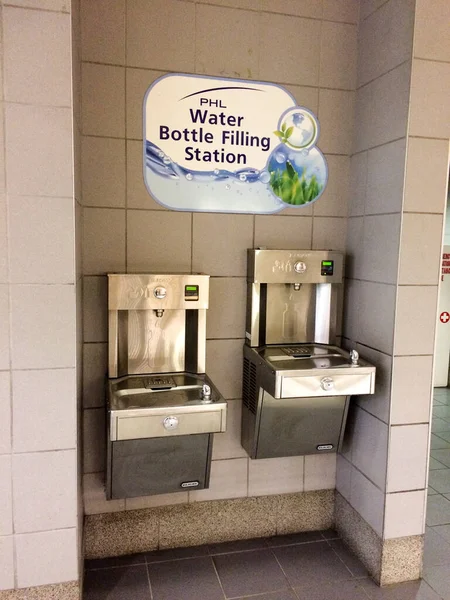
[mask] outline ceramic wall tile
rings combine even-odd
[[[391,424],[423,423],[429,421],[432,392],[432,378],[433,356],[402,356],[393,358],[393,372],[391,406]]]
[[[13,536],[0,536],[0,590],[9,590],[14,588],[14,540]]]
[[[364,220],[363,254],[360,274],[363,279],[375,282],[391,284],[397,284],[398,268],[398,255],[400,243],[400,237],[401,217],[399,213],[394,215],[388,215],[366,216]]]
[[[76,392],[75,369],[57,369],[53,370],[13,371],[13,436],[15,452],[32,452],[76,448]]]
[[[194,272],[203,272],[215,276],[246,276],[247,249],[253,247],[253,217],[249,215],[220,215],[201,213],[193,213],[193,257],[192,268]],[[233,231],[233,241],[230,245],[230,235]]]
[[[446,139],[450,138],[450,105],[447,101],[446,91],[450,84],[450,62],[439,62],[415,59],[413,63],[412,72],[410,113],[409,132],[411,136]],[[427,118],[422,118],[425,113]]]
[[[330,88],[334,88],[348,90],[354,90],[356,86],[357,48],[357,30],[356,25],[323,21],[322,25],[321,38],[320,71],[320,86]]]
[[[8,242],[7,219],[7,212],[6,193],[3,192],[3,184],[1,180],[1,174],[0,177],[0,200],[0,283],[7,283],[8,279]],[[4,163],[4,151],[0,150],[0,160]],[[3,138],[0,130],[0,143]]]
[[[346,156],[327,155],[326,158],[328,169],[328,179],[327,186],[318,200],[313,204],[314,216],[323,216],[346,217],[348,212],[349,185],[350,169],[350,158]]]
[[[75,252],[74,205],[73,198],[46,198],[10,196],[8,200],[9,212],[10,282],[15,283],[58,283],[63,284],[75,282],[74,264]]]
[[[81,53],[83,61],[121,65],[125,63],[125,0],[117,0],[113,2],[106,0],[97,0],[93,2],[89,0],[81,0],[80,12],[81,20]]]
[[[191,214],[180,212],[176,213],[161,211],[130,211],[127,216],[127,264],[128,272],[191,272]]]
[[[126,53],[128,66],[183,72],[194,72],[195,50],[195,7],[194,3],[175,0],[153,0],[150,5],[146,0],[128,0],[127,5],[127,14]],[[167,35],[167,26],[170,22],[170,35]]]
[[[365,209],[366,195],[368,172],[368,152],[361,152],[358,154],[354,154],[350,160],[350,179],[349,202],[349,216],[359,216],[364,215]]]
[[[426,423],[425,424],[397,426],[390,428],[390,434],[388,464],[387,479],[387,486],[386,488],[388,493],[422,489],[426,487],[429,427]]]
[[[76,469],[76,450],[65,450],[63,451],[41,452],[25,454],[17,454],[13,456],[13,490],[14,512],[14,533],[24,533],[63,528],[76,526],[77,508]],[[54,488],[57,481],[57,490]]]
[[[359,15],[359,2],[356,0],[323,0],[323,18],[332,20],[333,21],[339,21],[351,23],[358,23]]]
[[[208,375],[223,396],[227,399],[240,398],[242,393],[242,350],[245,339],[222,340],[208,340],[206,344],[206,371]]]
[[[108,286],[107,277],[103,276],[87,276],[83,278],[83,336],[84,342],[106,342],[108,339],[108,326],[107,293]]]
[[[336,490],[348,501],[350,501],[351,493],[351,477],[353,468],[350,462],[340,454],[337,454],[336,461]]]
[[[418,340],[420,340],[420,354],[433,354],[434,350],[437,304],[437,286],[401,286],[398,288],[397,311],[395,326],[395,342],[394,347],[395,355],[418,355]]]
[[[91,408],[102,407],[105,403],[105,381],[107,376],[108,366],[108,347],[106,343],[87,343],[83,345],[83,408]]]
[[[228,400],[227,407],[227,430],[223,433],[214,434],[213,451],[212,456],[214,460],[247,457],[247,454],[241,444],[241,426],[242,402],[239,398],[234,400]]]
[[[262,13],[261,20],[259,56],[260,60],[259,76],[261,80],[304,85],[317,86],[319,82],[320,36],[320,21],[305,19],[284,15],[275,15]],[[296,39],[297,43],[293,47],[291,39]],[[267,43],[270,37],[271,43]],[[278,57],[284,57],[281,61]]]
[[[297,457],[290,457],[254,460],[249,460],[249,469],[248,496],[257,496],[275,494],[291,493],[304,491],[304,467],[305,457],[299,456]],[[313,488],[315,489],[326,489],[325,488]]]
[[[10,320],[9,297],[9,289],[8,285],[0,284],[0,316],[1,322],[5,325],[0,330],[0,369],[7,370],[10,368],[10,341],[9,324]]]
[[[388,0],[361,0],[360,5],[360,21],[362,21],[372,14],[376,10],[381,6]]]
[[[30,587],[78,580],[77,532],[75,528],[17,535],[15,539],[16,549],[17,583],[19,588]],[[44,547],[46,552],[41,552]]]
[[[125,511],[125,499],[115,500],[106,500],[105,489],[105,476],[103,472],[98,473],[92,473],[83,475],[83,490],[84,512],[86,515],[101,514],[113,512]]]
[[[315,250],[332,250],[345,251],[346,242],[347,220],[343,218],[321,217],[314,217],[313,228],[313,233],[312,248]]]
[[[83,212],[83,269],[85,275],[103,275],[110,272],[123,272],[125,268],[125,227],[126,217],[125,210],[104,208],[85,208]]]
[[[117,208],[125,207],[126,199],[126,179],[125,140],[99,137],[83,136],[81,152],[83,191],[83,205],[88,206]]]
[[[94,408],[92,409],[85,409],[83,413],[83,473],[86,474],[104,471],[105,459],[105,433],[106,429],[105,422],[105,412],[104,408]]]
[[[425,213],[442,213],[445,209],[447,193],[449,156],[449,145],[448,140],[440,140],[408,137],[408,158],[406,170],[404,210]]]
[[[70,47],[71,23],[69,14],[24,9],[13,7],[3,7],[4,64],[4,82],[5,100],[9,102],[22,102],[52,106],[71,106],[71,64]]]
[[[396,291],[395,286],[381,283],[360,282],[359,293],[354,304],[348,308],[359,312],[358,320],[360,325],[358,335],[358,341],[365,345],[382,352],[388,354],[392,353]]]
[[[311,455],[305,456],[304,477],[304,492],[308,491],[328,489],[335,489],[336,485],[336,453],[329,453],[331,454],[315,455]]]
[[[12,480],[11,457],[10,455],[2,455],[0,458],[0,480],[2,483],[0,489],[0,504],[3,508],[0,512],[0,536],[12,535],[13,531],[13,514],[12,491]]]
[[[359,52],[358,63],[359,67],[358,84],[363,85],[373,80],[399,65],[412,57],[413,32],[414,28],[414,0],[391,0],[382,5],[379,9],[361,23],[359,33]]]
[[[386,470],[388,450],[388,426],[359,407],[356,412],[352,438],[351,442],[352,446],[352,463],[376,485],[379,489],[384,490],[386,483]]]
[[[355,130],[354,143],[354,151],[358,152],[379,146],[406,137],[411,73],[411,62],[406,62],[385,74],[358,90],[356,96],[355,121],[358,125]]]
[[[350,217],[347,222],[346,256],[345,263],[345,272],[347,277],[360,279],[364,278],[364,217]]]
[[[259,20],[253,12],[216,6],[198,5],[196,9],[196,19],[195,33],[196,37],[195,54],[195,72],[201,74],[214,75],[227,77],[251,79],[258,78],[259,48]]]
[[[75,287],[71,285],[28,285],[26,286],[12,286],[11,293],[12,343],[12,365],[14,369],[28,369],[67,368],[75,366]]]
[[[312,217],[270,216],[257,215],[255,218],[255,247],[262,247],[284,249],[307,249],[311,248],[312,240]]]
[[[206,4],[211,4],[221,6],[225,6],[244,9],[254,10],[258,10],[261,8],[262,4],[261,4],[263,0],[208,0],[203,3]],[[308,0],[305,1],[308,2]]]
[[[82,68],[82,132],[86,135],[116,137],[121,138],[125,137],[125,71],[123,67],[100,64],[83,63]]]
[[[322,152],[333,154],[341,154],[350,155],[352,151],[353,128],[355,101],[355,93],[352,91],[346,91],[327,89],[320,89],[319,94],[319,110],[318,114],[321,130],[318,145]]]
[[[18,195],[64,197],[72,197],[73,191],[72,128],[72,112],[70,108],[36,106],[10,103],[5,105],[6,145],[6,170],[9,194]],[[23,149],[33,147],[33,160],[29,161]]]
[[[393,494],[388,494],[386,498],[386,508],[384,534],[386,539],[405,537],[415,535],[423,535],[425,528],[425,512],[426,490],[413,491]]]
[[[371,482],[360,472],[356,469],[352,469],[350,503],[367,523],[374,529],[378,536],[382,537],[383,533],[384,508],[385,498],[385,494]]]
[[[402,210],[404,179],[404,175],[406,160],[406,139],[401,139],[373,149],[368,151],[367,174],[367,188],[365,206],[365,214],[370,215],[386,213],[396,213]]]
[[[126,137],[138,140],[143,139],[143,103],[145,94],[152,83],[157,79],[168,73],[159,71],[144,69],[126,68]],[[141,151],[142,153],[142,146],[140,145]]]
[[[303,17],[307,17],[319,19],[322,17],[322,10],[321,1],[317,2],[316,0],[260,0],[260,4],[259,8],[263,11],[279,13],[287,15],[294,15]]]
[[[210,279],[210,286],[209,307],[207,315],[207,325],[206,334],[207,338],[242,338],[245,331],[247,286],[245,278],[214,277]]]
[[[191,492],[189,494],[189,501],[194,502],[210,500],[245,497],[247,496],[248,472],[248,458],[239,458],[236,459],[212,461],[211,468],[210,485],[208,489]]]
[[[4,1],[4,4],[14,4],[14,6],[18,6],[30,8],[69,13],[70,11],[66,0],[11,0],[8,2]]]
[[[304,106],[308,108],[317,115],[318,107],[318,100],[319,90],[317,87],[313,87],[282,83],[282,87],[292,94],[297,105]]]
[[[0,371],[0,409],[2,416],[0,423],[0,455],[11,453],[11,403],[10,380],[10,373],[7,371]]]
[[[436,0],[432,1],[422,0],[416,0],[415,13],[416,24],[415,35],[414,56],[425,59],[439,61],[449,61],[450,53],[450,44],[447,26],[450,20],[450,4],[444,0]]]
[[[442,246],[442,237],[444,224],[442,215],[420,214],[404,214],[402,222],[399,274],[399,285],[435,285],[439,283]]]

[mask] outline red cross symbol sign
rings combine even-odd
[[[445,324],[449,322],[450,318],[450,313],[445,311],[440,314],[440,321]]]

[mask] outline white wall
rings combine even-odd
[[[444,245],[450,245],[450,204],[447,200],[447,206],[445,220],[445,226],[444,241]]]
[[[32,3],[18,0],[13,3],[4,2],[1,7],[3,69],[1,117],[0,135],[0,320],[0,590],[78,580],[77,547],[77,448],[76,429],[75,238],[73,186],[72,122],[71,16],[65,0],[36,0]]]

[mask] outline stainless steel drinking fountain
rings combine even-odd
[[[272,250],[248,250],[247,305],[246,343],[244,347],[243,382],[242,445],[253,459],[336,452],[342,442],[346,421],[350,395],[374,394],[375,368],[360,358],[356,350],[349,353],[335,345],[337,340],[336,330],[343,283],[343,254],[331,251]]]
[[[152,274],[132,275],[112,274],[108,276],[109,342],[109,378],[107,386],[107,476],[106,492],[108,500],[207,488],[209,484],[213,434],[225,431],[227,406],[219,392],[205,373],[206,315],[209,298],[209,275]]]

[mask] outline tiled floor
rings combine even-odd
[[[424,580],[381,589],[371,581],[363,565],[351,554],[333,531],[315,532],[173,550],[159,551],[124,557],[86,561],[84,600],[222,600],[226,599],[279,600],[450,600],[450,389],[436,389],[430,469],[430,494],[428,505],[424,563]]]
[[[427,525],[425,539],[424,568],[424,579],[437,593],[439,597],[445,600],[450,600],[450,388],[435,388],[434,393],[433,420],[432,424],[431,447],[428,500],[427,509]]]

